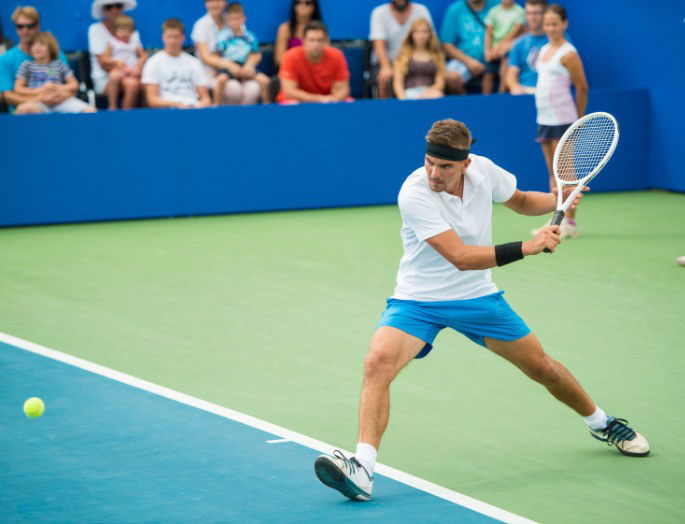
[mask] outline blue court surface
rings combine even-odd
[[[313,462],[319,451],[246,424],[128,384],[24,349],[0,342],[0,522],[49,521],[126,522],[157,521],[334,522],[465,522],[526,521],[487,505],[484,514],[377,473],[372,501],[364,503],[350,501],[319,483],[313,472]],[[21,408],[25,398],[39,396],[46,402],[46,414],[33,420],[25,417]]]

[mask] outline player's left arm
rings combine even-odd
[[[568,70],[575,88],[576,94],[575,102],[578,116],[578,118],[582,117],[585,113],[588,97],[588,85],[582,62],[579,56],[576,52],[569,52],[561,60],[561,64]]]
[[[556,194],[557,190],[555,187],[552,193],[546,193],[534,191],[523,191],[516,189],[511,198],[503,204],[519,214],[530,216],[537,216],[546,214],[552,212],[556,209]],[[575,209],[583,195],[583,192],[587,192],[590,188],[586,186],[576,197],[570,208]],[[572,191],[575,186],[566,186],[562,195],[565,199]]]

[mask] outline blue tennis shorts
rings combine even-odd
[[[426,345],[415,358],[423,358],[431,351],[434,339],[442,329],[449,327],[463,334],[481,346],[486,347],[484,337],[507,341],[516,340],[528,335],[531,331],[525,323],[513,310],[503,296],[503,291],[473,299],[450,301],[427,302],[387,298],[387,306],[376,329],[385,326],[397,328],[424,341]]]

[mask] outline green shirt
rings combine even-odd
[[[515,24],[525,24],[525,10],[515,2],[511,8],[504,8],[501,4],[494,7],[489,11],[485,19],[486,26],[492,26],[493,46],[497,45],[511,30]]]

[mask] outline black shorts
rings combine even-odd
[[[561,125],[538,125],[537,135],[536,140],[538,142],[547,142],[555,140],[559,140],[563,135],[565,131],[569,128],[571,124],[565,124]]]

